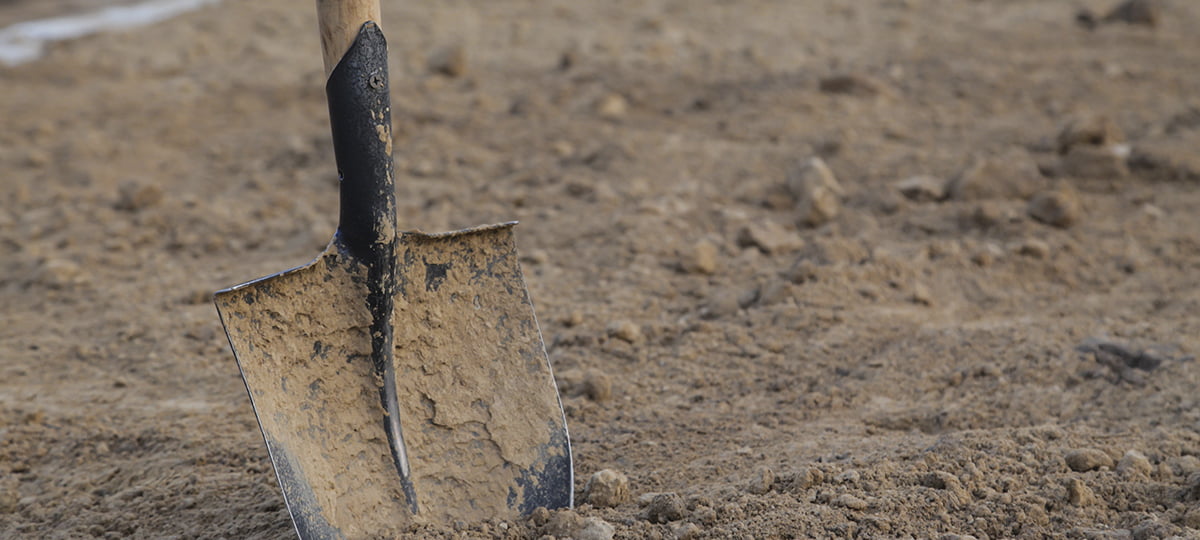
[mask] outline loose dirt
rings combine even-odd
[[[439,231],[514,219],[525,274],[559,381],[575,453],[577,511],[404,530],[420,537],[467,537],[786,538],[1151,538],[1200,536],[1200,288],[1200,160],[1199,3],[1163,0],[1158,18],[1106,18],[1111,2],[909,0],[498,2],[385,3],[383,27],[391,45],[400,228]],[[55,44],[43,61],[0,71],[0,359],[0,537],[287,538],[292,530],[252,409],[210,299],[213,290],[308,262],[325,247],[334,229],[338,203],[313,6],[265,0],[230,1],[149,28]],[[605,468],[628,476],[630,497],[614,507],[587,504],[582,487]],[[1,3],[0,20],[18,20],[32,2]],[[453,69],[438,67],[443,51],[455,51]],[[837,182],[811,172],[818,157]]]

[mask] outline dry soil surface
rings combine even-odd
[[[417,537],[764,538],[1200,538],[1200,157],[1200,2],[1164,0],[1156,19],[1104,18],[1110,0],[678,0],[453,2],[386,2],[384,27],[391,43],[401,226],[430,232],[515,219],[522,260],[563,397],[576,458],[577,510],[411,531]],[[217,289],[305,263],[320,252],[334,232],[337,202],[313,6],[305,2],[232,0],[149,28],[56,44],[44,60],[0,72],[0,538],[286,538],[293,534],[247,395],[210,298]],[[629,498],[583,488],[591,475],[607,468],[628,476]],[[0,20],[13,21],[45,10],[39,3],[0,1]]]

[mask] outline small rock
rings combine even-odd
[[[1104,115],[1087,114],[1072,118],[1060,131],[1056,139],[1056,146],[1058,153],[1065,155],[1071,150],[1080,146],[1102,147],[1109,146],[1124,142],[1124,135],[1117,125],[1108,117]]]
[[[721,288],[713,292],[708,298],[706,302],[702,313],[705,318],[712,319],[717,319],[737,315],[742,308],[744,291],[728,288]]]
[[[703,531],[699,526],[693,523],[685,523],[674,530],[674,535],[677,540],[694,540],[699,537]]]
[[[615,507],[629,500],[630,496],[629,483],[627,476],[620,472],[608,469],[595,472],[587,482],[584,491],[584,500],[595,507]]]
[[[775,482],[775,474],[770,468],[762,467],[755,470],[748,486],[748,491],[754,494],[761,495],[768,493],[772,488]]]
[[[614,321],[608,325],[607,330],[608,335],[632,344],[641,340],[642,336],[640,327],[632,322],[628,321]]]
[[[694,244],[684,257],[681,265],[684,270],[688,272],[709,275],[715,273],[718,267],[719,255],[718,247],[713,243],[707,240],[700,240]]]
[[[573,310],[561,319],[562,324],[567,327],[575,327],[584,323],[584,317],[582,311],[578,310]]]
[[[997,156],[978,159],[949,182],[946,190],[949,197],[958,200],[972,200],[1002,198],[1027,198],[1043,186],[1044,182],[1036,161],[1023,149],[1015,148]]]
[[[142,210],[153,206],[161,201],[163,197],[163,190],[157,184],[145,184],[134,182],[128,182],[121,184],[115,209],[131,212]]]
[[[1134,25],[1143,25],[1153,27],[1157,26],[1162,16],[1158,0],[1128,0],[1118,5],[1103,18],[1104,22],[1121,22]]]
[[[1067,483],[1067,498],[1069,503],[1074,506],[1089,506],[1099,501],[1093,491],[1081,480],[1077,478],[1072,478]]]
[[[901,180],[894,184],[897,190],[908,199],[919,202],[928,202],[939,201],[945,198],[946,192],[946,182],[942,179],[926,175],[920,175]]]
[[[869,504],[864,500],[853,495],[847,494],[842,494],[833,499],[832,505],[860,511],[865,510],[869,507]]]
[[[796,199],[796,220],[799,225],[813,227],[829,222],[837,216],[840,208],[840,199],[844,192],[836,177],[820,157],[812,157],[787,179],[788,192]]]
[[[1059,173],[1064,176],[1076,178],[1112,179],[1126,178],[1129,174],[1128,160],[1131,153],[1131,147],[1122,143],[1104,146],[1074,146],[1060,161]]]
[[[1037,221],[1060,228],[1066,228],[1078,222],[1082,213],[1082,207],[1078,195],[1072,187],[1062,186],[1057,188],[1041,192],[1030,199],[1027,208],[1027,213]]]
[[[1110,468],[1114,465],[1112,459],[1104,452],[1100,450],[1092,448],[1085,448],[1071,451],[1064,457],[1067,464],[1073,471],[1080,472],[1085,472],[1105,468]]]
[[[596,111],[599,116],[606,119],[613,120],[621,118],[627,113],[628,107],[628,102],[622,95],[615,93],[611,93],[606,95],[597,102],[596,107]]]
[[[682,499],[675,493],[661,493],[653,497],[647,506],[646,511],[646,515],[648,520],[655,523],[665,523],[682,519],[686,508]]]
[[[466,73],[468,65],[465,49],[460,45],[453,45],[440,48],[430,55],[427,65],[430,71],[453,78],[457,78],[462,76]]]
[[[612,398],[613,392],[613,388],[612,379],[604,372],[597,370],[589,370],[582,383],[583,392],[590,400],[597,402],[603,402],[608,401]]]
[[[1031,238],[1025,240],[1018,246],[1017,251],[1020,255],[1028,256],[1037,259],[1045,259],[1049,256],[1050,248],[1046,242],[1036,239]]]
[[[1128,450],[1117,464],[1116,471],[1124,476],[1139,475],[1149,478],[1153,472],[1153,467],[1148,458],[1140,452],[1135,450]]]
[[[575,532],[571,536],[577,540],[612,540],[615,533],[615,528],[607,522],[599,518],[593,517],[589,517],[584,519],[581,527]]]
[[[545,533],[548,534],[561,537],[571,537],[583,528],[584,524],[584,519],[571,509],[562,509],[551,512],[545,523]]]
[[[804,239],[775,222],[765,221],[765,222],[747,224],[739,230],[737,241],[739,247],[755,247],[767,254],[772,254],[798,250],[804,246]]]

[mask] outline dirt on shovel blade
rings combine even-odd
[[[517,219],[521,262],[562,394],[576,460],[576,511],[403,529],[413,538],[533,538],[614,534],[613,538],[1195,538],[1200,532],[1200,293],[1200,102],[1200,1],[1162,0],[1155,25],[1106,17],[1121,0],[888,1],[666,0],[591,2],[385,2],[383,9],[390,48],[399,223],[435,232]],[[244,387],[210,300],[212,290],[307,263],[327,245],[336,224],[337,188],[312,4],[285,0],[227,1],[154,26],[53,44],[44,58],[0,73],[0,538],[290,538],[294,533]]]

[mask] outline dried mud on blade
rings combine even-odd
[[[368,536],[400,532],[411,523],[441,523],[525,514],[539,506],[563,507],[572,505],[572,466],[565,421],[544,348],[516,256],[511,224],[434,235],[403,233],[398,240],[395,306],[394,374],[409,469],[409,494],[394,464],[383,425],[387,418],[378,398],[380,383],[370,361],[371,340],[365,269],[333,245],[309,265],[223,291],[215,299],[297,529],[304,538]]]

